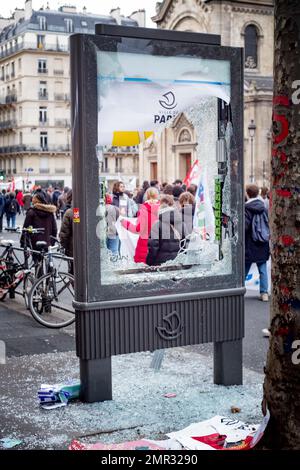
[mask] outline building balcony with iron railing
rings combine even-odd
[[[8,94],[8,95],[0,97],[0,106],[7,106],[12,105],[17,102],[17,95],[15,94]]]
[[[43,90],[43,92],[39,91],[38,94],[38,99],[41,100],[48,100],[49,98],[48,92],[44,92]]]
[[[68,128],[70,128],[70,120],[66,119],[55,119],[55,122],[54,123],[55,127]]]
[[[64,75],[64,70],[60,69],[61,70],[55,69],[53,71],[54,76],[55,75],[60,76]]]
[[[101,171],[101,172],[106,174],[110,173],[110,169],[107,167],[102,166]]]
[[[39,74],[48,74],[48,69],[46,68],[38,68],[37,71]]]
[[[54,100],[57,101],[70,101],[70,95],[65,93],[55,93],[54,96]]]
[[[69,145],[48,145],[40,146],[36,145],[20,144],[21,145],[8,146],[4,146],[0,147],[0,155],[6,154],[25,153],[41,153],[45,152],[52,153],[61,153],[70,152],[71,150],[71,146]]]
[[[44,44],[40,48],[41,44],[26,42],[24,43],[16,44],[10,48],[0,51],[0,59],[8,57],[18,52],[23,50],[50,51],[58,52],[67,53],[69,52],[69,48],[68,45],[50,44]]]
[[[14,119],[10,119],[12,120],[8,120],[0,122],[0,133],[7,131],[11,131],[15,129],[17,126],[17,121]]]
[[[48,119],[41,119],[43,120],[39,120],[39,126],[42,127],[47,127],[51,124],[50,123]]]
[[[134,154],[138,154],[139,152],[139,147],[137,146],[127,146],[119,147],[111,146],[113,147],[105,146],[104,148],[104,152],[110,154],[129,154],[127,153]]]

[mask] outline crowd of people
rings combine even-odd
[[[3,232],[3,217],[6,216],[7,228],[16,229],[16,215],[22,213],[25,217],[23,228],[43,228],[43,233],[38,233],[30,234],[32,249],[38,251],[37,242],[42,241],[46,242],[47,247],[54,245],[57,234],[57,218],[62,220],[59,236],[61,244],[65,250],[65,254],[69,257],[73,257],[73,220],[72,197],[72,190],[66,187],[61,191],[57,188],[50,187],[46,191],[39,187],[32,191],[22,191],[17,189],[15,192],[7,192],[4,189],[0,195],[0,232]],[[20,242],[21,246],[24,246],[24,238],[22,234]],[[73,265],[71,262],[68,270],[73,273]]]
[[[138,238],[135,248],[133,259],[135,263],[142,263],[149,266],[158,266],[177,257],[183,242],[187,247],[189,235],[193,232],[196,207],[196,200],[197,186],[193,184],[187,187],[178,179],[171,184],[165,183],[161,184],[156,180],[143,182],[142,186],[133,193],[126,190],[124,183],[120,181],[115,183],[111,193],[106,192],[105,199],[106,242],[107,249],[114,255],[120,255],[122,240],[119,235],[118,222],[126,232],[136,234]],[[3,189],[0,195],[0,232],[3,232],[3,219],[5,215],[8,228],[15,228],[17,214],[25,214],[24,227],[43,228],[45,233],[31,234],[32,249],[37,250],[37,241],[45,241],[48,246],[55,244],[53,237],[57,237],[57,220],[61,218],[62,222],[59,237],[67,257],[73,257],[73,223],[72,190],[66,187],[62,190],[50,187],[46,190],[39,188],[32,192],[17,190],[13,192],[7,192]],[[268,283],[267,262],[270,256],[269,239],[257,239],[254,233],[253,222],[256,217],[264,215],[263,222],[268,227],[269,195],[268,188],[260,188],[255,184],[246,185],[245,203],[245,276],[247,276],[253,263],[257,265],[259,276],[260,299],[265,302],[269,300],[269,288]],[[267,337],[270,333],[265,328],[264,333]],[[73,273],[73,264],[69,268]]]
[[[120,254],[122,240],[119,235],[117,224],[118,219],[123,228],[129,232],[137,234],[138,238],[133,259],[135,263],[143,263],[150,266],[159,265],[176,258],[182,243],[193,230],[193,221],[195,210],[195,197],[198,186],[192,185],[188,188],[178,179],[172,184],[165,183],[161,184],[156,180],[150,182],[144,181],[141,188],[134,193],[127,191],[123,182],[119,181],[114,184],[111,194],[107,193],[105,199],[107,230],[106,244],[108,249],[114,254]]]

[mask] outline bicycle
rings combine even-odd
[[[0,246],[6,247],[0,258],[0,300],[3,302],[9,292],[10,299],[15,299],[15,294],[21,295],[24,299],[26,308],[29,309],[28,297],[33,285],[35,281],[35,278],[32,272],[33,263],[29,267],[29,259],[33,252],[31,245],[29,234],[36,233],[43,233],[45,229],[36,229],[30,228],[26,229],[5,229],[9,232],[22,233],[24,234],[24,249],[14,247],[14,241],[10,240],[0,240]],[[24,262],[20,261],[16,253],[19,251],[24,254]],[[22,282],[22,290],[20,293],[17,289]]]
[[[53,247],[48,247],[48,251],[45,251],[47,244],[44,242],[38,242],[37,246],[41,248],[41,256],[43,260],[43,265],[46,269],[46,273],[36,280],[30,292],[28,300],[31,313],[35,320],[45,327],[57,329],[71,325],[75,320],[75,311],[73,307],[74,293],[74,276],[69,273],[61,272],[55,264],[53,260],[58,259],[66,261],[72,261],[73,259],[58,253],[53,252],[58,249],[57,245]]]

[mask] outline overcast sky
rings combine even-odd
[[[134,11],[141,9],[146,9],[147,21],[146,27],[155,27],[155,25],[150,19],[155,13],[155,5],[157,0],[65,0],[67,1],[59,0],[33,0],[33,9],[37,10],[42,7],[46,7],[48,2],[50,9],[56,10],[59,6],[66,5],[75,5],[80,12],[85,5],[89,13],[109,14],[110,10],[117,7],[121,7],[121,14],[128,16]],[[24,8],[25,0],[12,0],[8,1],[0,0],[0,15],[3,17],[10,17],[15,8]]]

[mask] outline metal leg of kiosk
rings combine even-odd
[[[111,357],[104,359],[80,360],[80,369],[81,391],[81,399],[85,402],[98,402],[112,400],[112,382],[111,361]]]
[[[242,338],[241,340],[218,342],[214,343],[214,383],[220,385],[240,385],[243,383],[242,368]]]

